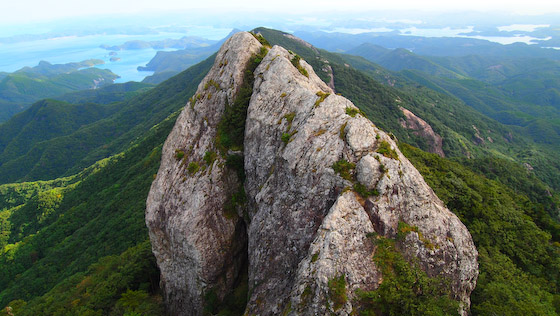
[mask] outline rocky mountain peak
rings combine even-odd
[[[440,201],[413,166],[400,152],[394,140],[368,120],[349,100],[334,93],[300,57],[279,46],[271,47],[265,57],[252,57],[264,52],[258,36],[243,32],[233,36],[220,49],[213,67],[179,117],[164,146],[161,166],[148,197],[146,218],[154,253],[160,266],[166,302],[173,315],[202,315],[209,304],[221,301],[244,281],[248,283],[246,315],[321,315],[330,313],[345,315],[368,308],[362,293],[377,290],[390,273],[380,254],[393,251],[429,276],[445,279],[451,298],[460,302],[458,313],[466,315],[478,273],[477,251],[465,226]],[[227,148],[221,140],[223,122],[237,105],[248,81],[252,83],[252,92],[247,104],[242,148]],[[259,66],[246,76],[247,66],[260,61]]]

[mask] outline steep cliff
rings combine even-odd
[[[233,287],[247,259],[249,292],[246,313],[250,315],[320,315],[332,312],[341,316],[365,308],[361,293],[377,289],[386,277],[380,261],[373,259],[381,249],[384,240],[395,240],[395,247],[402,256],[432,277],[445,279],[450,297],[461,302],[460,313],[466,314],[478,274],[477,253],[470,234],[457,217],[447,210],[416,170],[400,152],[393,139],[377,128],[347,99],[337,95],[317,77],[312,68],[297,56],[279,46],[272,47],[253,72],[254,82],[247,110],[242,153],[222,149],[216,136],[225,108],[234,103],[250,60],[261,48],[260,42],[248,33],[238,33],[226,42],[218,54],[215,65],[201,84],[191,104],[186,106],[164,146],[161,166],[148,198],[146,218],[154,251],[160,267],[168,307],[173,315],[201,315],[211,293],[222,299]],[[232,214],[230,201],[243,181],[246,202]],[[244,175],[229,167],[228,157],[242,154],[244,159]]]
[[[219,297],[223,297],[233,285],[242,268],[246,250],[246,230],[244,221],[239,216],[227,216],[223,211],[223,207],[239,186],[237,174],[225,166],[225,157],[218,155],[215,141],[218,125],[221,120],[227,104],[233,104],[243,81],[244,72],[252,56],[259,51],[261,44],[249,33],[239,33],[225,43],[216,57],[216,62],[200,85],[190,104],[185,107],[163,147],[161,165],[156,178],[152,185],[147,202],[146,220],[154,253],[161,271],[161,281],[169,311],[174,315],[201,315],[203,307],[203,295],[210,290],[216,291]]]

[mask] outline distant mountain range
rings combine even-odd
[[[156,49],[174,48],[178,49],[197,48],[206,47],[216,43],[217,41],[205,39],[200,37],[190,36],[186,36],[179,39],[170,39],[155,41],[141,41],[143,40],[128,41],[123,44],[111,46],[107,45],[101,45],[100,47],[107,50],[117,51],[120,50],[130,50],[151,48]]]
[[[38,100],[62,95],[70,92],[88,89],[95,89],[111,84],[118,76],[109,70],[94,68],[93,66],[104,62],[100,60],[88,60],[78,63],[59,64],[53,65],[43,60],[36,67],[25,67],[13,73],[0,73],[0,122],[5,121],[15,114],[27,108],[34,102]]]
[[[234,29],[226,37],[207,46],[196,46],[189,47],[175,51],[158,51],[155,57],[145,66],[138,67],[138,71],[153,71],[154,74],[145,78],[142,82],[155,84],[160,83],[176,74],[201,61],[217,51],[227,38],[236,33],[240,30]]]

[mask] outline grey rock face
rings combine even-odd
[[[261,44],[249,33],[237,33],[226,42],[217,55],[215,64],[199,86],[193,102],[184,108],[163,147],[161,165],[156,178],[152,185],[147,201],[146,220],[154,253],[161,272],[161,281],[168,309],[172,315],[202,315],[204,294],[211,289],[221,298],[230,289],[241,267],[246,250],[246,234],[245,223],[239,218],[231,219],[223,213],[223,206],[239,184],[235,173],[224,167],[224,160],[220,155],[209,165],[203,158],[207,152],[217,152],[214,143],[218,124],[223,114],[226,102],[232,104],[243,80],[244,70],[252,55],[259,51]]]
[[[468,308],[470,292],[474,289],[477,274],[477,253],[469,233],[457,217],[447,210],[416,170],[400,152],[391,138],[358,113],[357,109],[349,100],[337,95],[329,95],[321,103],[319,95],[332,92],[303,61],[310,78],[301,75],[290,62],[292,56],[283,48],[274,46],[254,73],[257,78],[248,113],[245,141],[246,190],[250,199],[249,252],[249,281],[252,293],[247,309],[249,313],[265,315],[284,312],[288,305],[294,314],[324,314],[328,297],[327,281],[342,274],[346,277],[349,300],[346,306],[335,313],[343,315],[351,313],[356,289],[376,289],[380,278],[380,273],[371,260],[373,245],[367,241],[366,234],[373,231],[391,238],[396,237],[399,220],[416,227],[423,233],[423,241],[414,233],[409,234],[403,244],[403,250],[408,258],[419,258],[422,267],[430,275],[442,275],[452,280],[453,295]],[[341,158],[357,166],[353,172],[357,180],[367,188],[378,190],[379,196],[359,201],[355,194],[341,192],[354,184],[334,172],[332,165]],[[390,158],[376,152],[382,144],[390,146],[397,157]],[[308,285],[313,292],[311,304],[302,304],[304,291]],[[282,141],[282,135],[290,137],[287,143]]]
[[[305,255],[326,213],[336,198],[339,179],[330,167],[339,158],[344,145],[338,134],[337,122],[344,113],[344,109],[330,106],[333,100],[340,97],[331,94],[316,108],[317,92],[333,93],[313,72],[312,68],[301,60],[301,64],[310,74],[309,79],[301,74],[291,63],[292,56],[283,48],[275,46],[269,52],[255,72],[256,78],[253,95],[249,106],[245,138],[245,166],[247,178],[245,188],[250,201],[249,252],[250,271],[249,281],[253,294],[249,301],[248,314],[268,315],[282,312],[293,284],[298,264]]]
[[[307,77],[292,64],[293,55],[280,46],[272,47],[255,72],[255,83],[247,114],[243,154],[246,177],[247,217],[232,219],[223,215],[222,206],[239,184],[234,174],[226,169],[220,156],[212,165],[191,175],[187,169],[190,163],[201,160],[206,151],[213,149],[213,141],[226,99],[232,103],[251,54],[259,51],[260,45],[249,33],[239,33],[224,44],[211,71],[198,88],[201,98],[192,108],[186,107],[164,146],[162,164],[149,196],[146,218],[154,251],[160,267],[167,300],[173,314],[200,316],[204,292],[213,288],[219,296],[225,294],[238,274],[244,255],[248,257],[249,293],[246,315],[322,315],[326,314],[349,315],[356,306],[357,290],[375,290],[384,278],[372,259],[376,247],[368,236],[372,232],[391,238],[397,236],[399,221],[418,228],[422,235],[411,231],[398,246],[407,259],[416,258],[421,268],[431,276],[444,276],[451,281],[452,295],[462,302],[461,314],[466,315],[478,273],[477,254],[470,234],[457,217],[448,210],[424,181],[421,175],[401,153],[392,139],[366,119],[350,101],[333,93],[332,89],[319,79],[307,63],[301,59],[299,66],[307,71]],[[335,309],[329,293],[328,281],[341,276],[346,280],[347,302]],[[357,183],[380,194],[364,198],[351,189]],[[334,172],[334,164],[343,160],[348,163],[347,174]],[[185,162],[175,159],[176,148],[183,148],[188,158]],[[205,91],[203,86],[211,80],[219,85],[219,89]]]
[[[442,147],[443,140],[441,136],[433,131],[432,127],[425,121],[414,114],[410,111],[404,108],[400,107],[401,110],[407,119],[399,121],[403,127],[412,130],[414,134],[420,136],[426,140],[429,147],[429,152],[435,153],[442,157],[446,157]]]
[[[368,238],[368,234],[374,232],[374,228],[365,210],[356,198],[355,193],[349,191],[341,194],[324,219],[309,249],[308,254],[299,265],[295,284],[291,293],[291,303],[292,315],[327,315],[334,310],[328,306],[335,306],[330,297],[328,284],[331,279],[342,276],[346,279],[348,292],[353,293],[359,289],[366,291],[376,289],[381,281],[382,277],[375,264],[371,259],[375,251],[374,245]],[[335,312],[339,315],[350,315],[353,308],[352,304],[349,300]]]

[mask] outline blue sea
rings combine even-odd
[[[74,36],[7,44],[0,43],[0,72],[12,72],[26,66],[33,67],[43,60],[55,64],[62,64],[72,62],[77,62],[89,59],[102,59],[106,64],[95,66],[104,69],[109,69],[121,77],[114,82],[141,81],[153,72],[137,71],[137,66],[145,66],[156,54],[158,50],[151,49],[117,51],[116,57],[120,58],[120,61],[110,62],[110,51],[100,48],[99,45],[119,45],[132,40],[138,40],[151,41],[167,39],[178,39],[184,36],[198,36],[213,40],[218,40],[228,35],[231,29],[227,28],[197,28],[187,33],[164,33],[141,35],[108,35]]]

